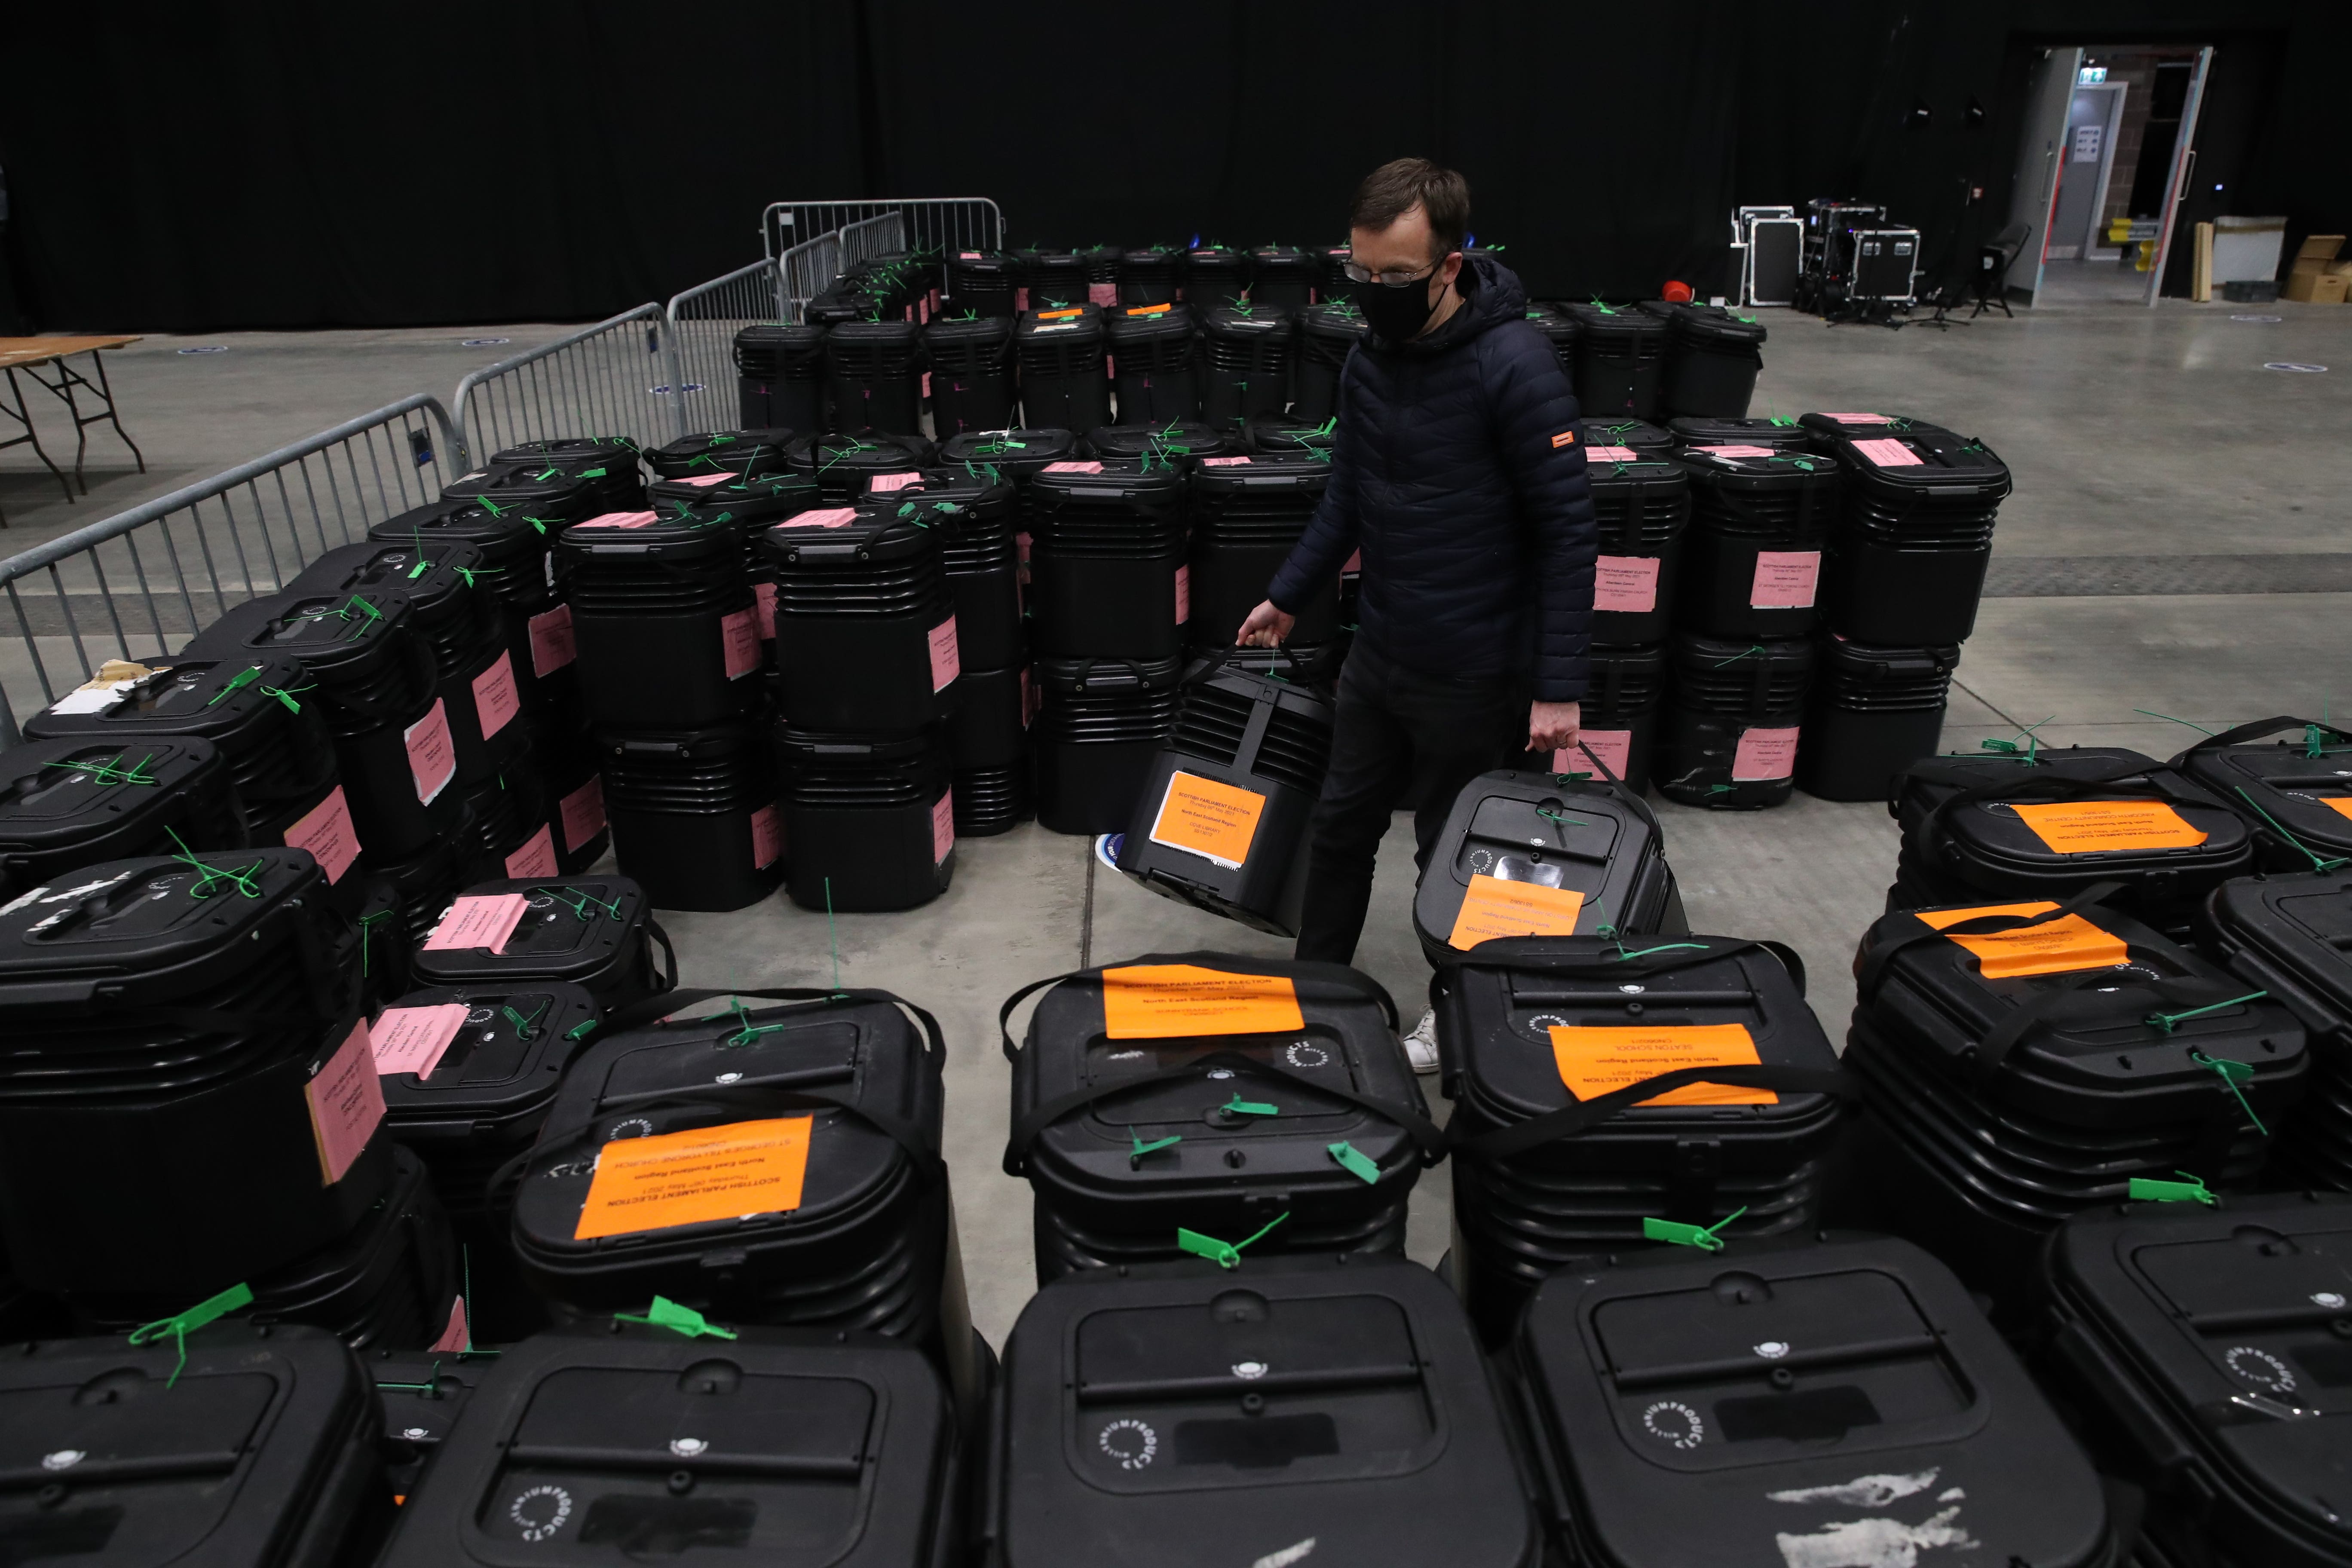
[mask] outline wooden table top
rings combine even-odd
[[[81,353],[120,348],[142,340],[138,335],[103,335],[74,337],[0,337],[0,368],[35,364]]]

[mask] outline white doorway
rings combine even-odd
[[[2102,216],[2105,210],[2128,86],[2121,82],[2078,82],[2073,92],[2058,168],[2057,198],[2052,222],[2048,258],[2053,260],[2085,258],[2104,250],[2103,259],[2115,259],[2116,248],[2104,244]]]

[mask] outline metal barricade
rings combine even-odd
[[[467,458],[478,462],[520,442],[578,436],[619,436],[645,445],[661,445],[688,427],[677,404],[704,387],[680,382],[670,374],[663,347],[664,310],[651,302],[465,375],[456,387],[450,413]],[[731,372],[723,384],[732,388]]]
[[[846,271],[877,257],[908,249],[906,216],[894,210],[845,226],[840,232],[843,270]]]
[[[785,320],[782,269],[775,259],[764,259],[677,295],[665,310],[667,381],[681,424],[678,433],[734,427],[740,419],[733,339],[743,327]]]
[[[844,269],[842,241],[838,232],[825,232],[789,247],[777,258],[785,301],[785,321],[796,324],[805,321],[806,304],[840,277]]]
[[[770,204],[761,216],[763,254],[772,257],[805,239],[894,212],[903,215],[905,226],[900,247],[951,249],[1002,249],[1005,234],[1004,221],[997,202],[986,197],[956,198],[890,198],[857,201],[787,200]]]
[[[109,658],[140,661],[167,657],[227,609],[278,590],[328,549],[364,540],[372,525],[436,498],[463,465],[452,421],[436,398],[420,393],[0,562],[0,579],[15,633],[0,644],[0,747],[20,739],[17,714],[37,710],[88,679]]]

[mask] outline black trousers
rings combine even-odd
[[[1462,682],[1404,668],[1359,644],[1349,652],[1339,684],[1331,758],[1310,828],[1309,867],[1296,952],[1297,959],[1350,963],[1368,913],[1377,851],[1397,804],[1411,791],[1415,801],[1416,865],[1425,868],[1458,794],[1473,778],[1504,765],[1524,749],[1531,686],[1519,679]]]

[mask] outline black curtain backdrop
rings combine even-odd
[[[2292,239],[2352,223],[2352,160],[2340,157],[2339,75],[2352,57],[2352,12],[2283,0],[1985,0],[1932,6],[1826,0],[1797,11],[1703,2],[1664,13],[1545,3],[1201,1],[1183,8],[889,0],[653,6],[619,0],[419,1],[393,10],[194,0],[182,5],[47,6],[11,24],[12,87],[0,100],[0,159],[12,201],[6,244],[20,312],[43,330],[184,331],[593,320],[719,275],[759,256],[758,215],[774,198],[988,195],[1003,205],[1014,243],[1336,243],[1354,182],[1385,158],[1418,152],[1464,169],[1475,188],[1475,228],[1543,297],[1652,297],[1669,277],[1721,292],[1731,206],[1863,195],[1925,231],[1930,266],[1964,267],[1975,241],[2007,220],[2026,71],[2041,47],[2081,43],[2211,42],[2219,50],[2200,129],[2197,188],[2184,222],[2222,212],[2288,214]]]

